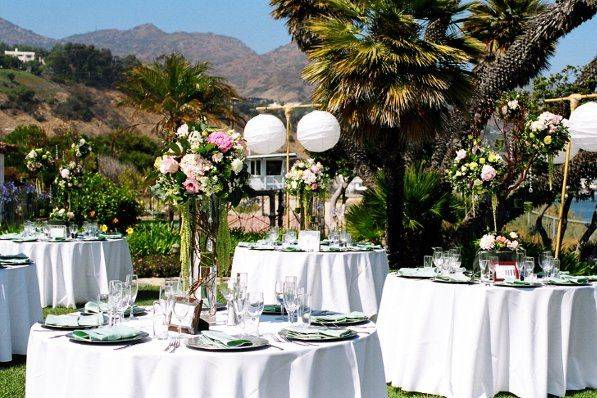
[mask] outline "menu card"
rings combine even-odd
[[[308,230],[303,231],[299,231],[298,242],[298,246],[301,250],[309,252],[316,252],[320,250],[321,235],[320,231]]]

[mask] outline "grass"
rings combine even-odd
[[[25,356],[14,356],[12,362],[6,363],[0,363],[0,398],[21,398],[25,396]],[[154,286],[144,286],[139,289],[137,300],[137,305],[151,305],[153,301],[157,299],[159,294],[159,288]],[[389,398],[434,398],[437,396],[426,394],[408,392],[392,387],[388,387],[388,392]],[[570,392],[565,396],[575,398],[597,398],[597,390],[586,390],[575,392]],[[65,314],[75,310],[67,308],[44,308],[44,315],[51,314]],[[496,396],[502,398],[511,397],[515,397],[513,394],[501,393]]]
[[[36,92],[36,94],[46,100],[51,99],[60,91],[61,91],[60,86],[43,78],[24,71],[9,69],[0,69],[0,93],[9,94],[13,94],[24,88],[30,89]],[[15,76],[12,80],[8,76]]]

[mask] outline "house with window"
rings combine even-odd
[[[257,191],[272,191],[284,189],[284,177],[286,173],[286,153],[276,153],[264,155],[252,155],[247,158],[248,169],[250,174],[250,186]],[[297,157],[297,153],[290,153],[291,165]]]
[[[35,59],[35,54],[37,53],[30,51],[19,51],[18,48],[15,48],[14,51],[6,50],[4,52],[5,55],[17,58],[18,59],[23,62],[27,62],[34,61]]]

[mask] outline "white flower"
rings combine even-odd
[[[189,128],[187,124],[182,124],[177,130],[176,134],[178,137],[185,138],[188,136],[189,132]]]
[[[517,100],[515,99],[507,102],[508,109],[515,110],[519,108],[519,104]]]
[[[462,149],[461,149],[456,152],[456,157],[455,159],[457,162],[465,158],[466,156],[466,150]]]
[[[518,235],[517,233],[513,231],[514,232],[510,232],[509,235],[509,237],[512,239],[518,239]]]
[[[492,166],[488,165],[484,165],[482,168],[481,173],[480,175],[482,180],[487,182],[492,180],[496,177],[497,173],[495,169]]]
[[[492,234],[485,234],[480,240],[479,245],[482,250],[491,250],[494,248],[495,242],[495,236]]]
[[[507,247],[512,250],[516,250],[518,248],[519,244],[519,242],[515,240],[513,241],[508,241],[507,243]]]
[[[66,213],[67,218],[70,220],[74,219],[75,216],[73,212],[71,211],[70,211]]]
[[[34,150],[32,150],[28,153],[27,158],[32,159],[36,158],[37,154],[38,153]]]
[[[60,176],[64,179],[65,179],[69,178],[70,174],[70,170],[64,168],[60,170]]]
[[[220,163],[222,161],[224,154],[220,152],[218,152],[212,155],[212,161],[216,163]]]
[[[240,159],[236,158],[231,162],[231,166],[234,173],[237,174],[241,172],[239,171],[242,171],[244,164]]]
[[[543,121],[539,120],[537,120],[532,122],[531,121],[530,127],[531,131],[535,131],[534,132],[545,130],[546,126]]]
[[[86,143],[85,139],[81,138],[79,141],[79,143],[80,145],[84,145]]]

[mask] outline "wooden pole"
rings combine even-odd
[[[569,165],[572,148],[572,137],[567,144],[565,158],[561,193],[560,202],[558,222],[557,232],[554,257],[558,258],[561,249],[563,217],[564,205],[568,189],[567,184],[569,169]],[[546,99],[545,102],[554,102],[569,101],[570,105],[570,116],[578,106],[582,99],[593,98],[597,98],[597,94],[590,94],[586,95],[576,94],[572,94],[566,97],[550,99]]]

